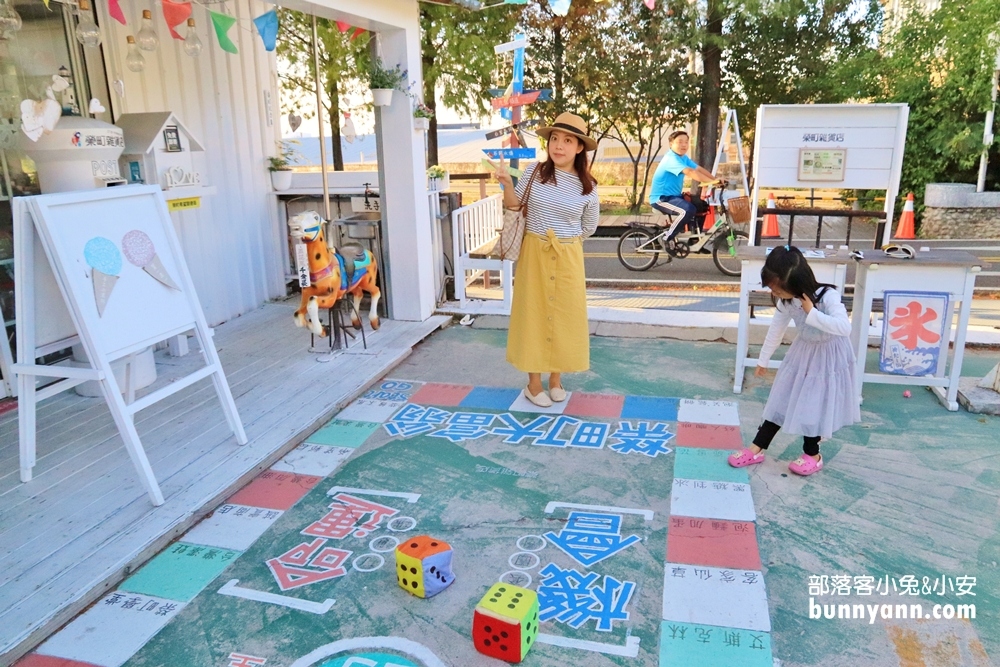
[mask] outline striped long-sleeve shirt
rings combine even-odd
[[[532,182],[527,205],[526,231],[543,236],[552,228],[558,238],[587,237],[593,235],[597,228],[599,220],[599,199],[596,187],[587,195],[582,195],[582,184],[577,174],[556,169],[554,183],[543,183],[537,178]],[[528,166],[519,181],[515,190],[519,200],[523,200],[524,192],[538,163]]]

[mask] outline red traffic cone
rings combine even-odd
[[[915,239],[914,199],[914,195],[911,191],[908,195],[904,208],[900,216],[897,228],[894,235],[896,239]]]
[[[710,204],[707,212],[704,218],[703,223],[703,230],[706,231],[710,230],[716,223],[716,218],[714,210],[714,207]]]
[[[777,215],[773,213],[764,214],[763,227],[761,238],[781,238]],[[767,208],[772,209],[776,208],[775,196],[772,191],[769,195],[767,202]]]

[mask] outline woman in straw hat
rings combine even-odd
[[[597,142],[588,136],[585,120],[571,113],[561,113],[551,126],[540,128],[536,133],[546,141],[547,160],[528,166],[515,189],[510,173],[502,162],[495,172],[504,189],[504,207],[518,210],[527,191],[526,231],[517,264],[506,359],[518,369],[529,374],[524,394],[535,405],[547,407],[568,397],[560,379],[563,373],[589,370],[589,342],[583,249],[583,239],[596,232],[599,218],[599,202],[595,178],[589,173],[587,151],[596,150]],[[542,373],[550,373],[548,394],[542,384]]]

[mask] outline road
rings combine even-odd
[[[717,283],[738,284],[738,279],[723,275],[715,266],[710,254],[692,255],[682,260],[676,259],[669,263],[662,262],[647,271],[635,272],[625,269],[616,256],[617,238],[595,238],[587,239],[584,245],[586,274],[589,281],[596,285],[615,287],[666,287],[684,284]],[[937,249],[958,249],[965,250],[983,259],[986,263],[976,282],[976,288],[992,288],[1000,290],[1000,240],[917,240],[908,242],[916,249],[926,246]],[[851,248],[869,249],[873,246],[871,240],[854,242],[852,238]],[[848,283],[854,283],[854,267],[848,264]]]

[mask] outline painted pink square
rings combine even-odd
[[[31,653],[26,656],[16,663],[14,667],[95,667],[91,663],[87,663],[58,657],[43,655],[35,653]]]
[[[472,390],[473,386],[437,383],[426,383],[414,394],[409,399],[410,403],[428,406],[458,406]]]
[[[761,563],[754,523],[671,516],[667,539],[667,562],[747,570],[761,570]]]
[[[684,422],[677,422],[677,434],[674,442],[678,446],[714,449],[737,449],[743,447],[743,441],[740,428],[736,426],[715,425]]]
[[[318,476],[303,475],[287,472],[268,470],[257,477],[227,500],[228,503],[278,510],[288,510],[309,491],[319,483],[323,478]]]
[[[615,419],[620,418],[625,397],[621,395],[593,394],[578,392],[573,392],[563,414],[577,416]]]

